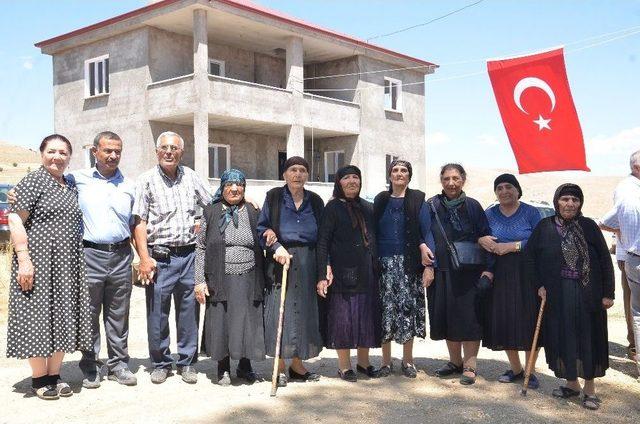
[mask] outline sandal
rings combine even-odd
[[[393,364],[388,364],[390,365],[384,365],[379,368],[378,372],[378,376],[381,377],[387,377],[391,375],[393,371]]]
[[[552,392],[552,396],[559,398],[567,399],[573,397],[579,396],[580,392],[565,386],[561,386],[558,388],[553,390]]]
[[[404,376],[410,378],[416,378],[417,376],[417,371],[414,365],[412,364],[406,364],[403,362],[401,362],[401,368]]]
[[[465,385],[471,385],[475,383],[477,374],[475,369],[471,367],[464,367],[463,369],[463,373],[466,372],[470,372],[474,374],[474,376],[472,377],[467,376],[463,374],[460,378],[460,384]]]
[[[32,388],[33,393],[37,395],[38,398],[45,400],[54,400],[59,399],[59,395],[55,385],[48,385],[43,387],[37,388]]]
[[[463,372],[463,368],[462,365],[456,365],[451,362],[447,362],[444,366],[440,368],[435,371],[435,375],[441,378],[444,377],[449,376],[453,374],[459,374]]]
[[[582,400],[582,406],[586,409],[593,410],[595,410],[599,409],[601,400],[596,396],[594,395],[590,395],[584,394]]]

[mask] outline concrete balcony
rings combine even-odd
[[[360,106],[355,103],[305,93],[301,102],[295,102],[292,91],[280,88],[234,79],[209,75],[209,88],[207,109],[210,126],[231,131],[286,136],[289,126],[296,124],[304,126],[307,134],[313,129],[316,138],[352,135],[358,135],[360,131]],[[152,83],[147,86],[147,115],[150,120],[154,120],[186,124],[198,107],[192,74]],[[302,112],[297,114],[294,108],[297,103],[302,105]]]

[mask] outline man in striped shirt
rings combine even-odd
[[[175,132],[163,132],[156,141],[157,165],[140,176],[137,182],[133,213],[136,218],[134,233],[137,251],[140,257],[139,272],[140,281],[146,286],[147,312],[147,330],[150,355],[154,368],[150,378],[154,384],[163,383],[171,373],[173,361],[170,355],[169,318],[172,296],[176,307],[177,344],[179,357],[176,366],[184,381],[192,384],[197,382],[197,375],[193,365],[197,360],[198,322],[198,309],[194,293],[195,221],[197,204],[203,207],[212,200],[209,186],[191,169],[179,164],[184,151],[184,140]]]

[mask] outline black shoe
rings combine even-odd
[[[192,384],[198,383],[197,382],[197,373],[195,367],[191,366],[184,366],[178,368],[178,375],[181,375],[182,379],[185,383]]]
[[[449,362],[440,368],[435,371],[435,375],[439,377],[444,377],[449,376],[455,374],[460,374],[464,371],[462,365],[458,366],[451,362]]]
[[[341,379],[345,381],[352,382],[357,382],[357,376],[355,372],[351,369],[350,369],[343,372],[342,370],[338,370],[338,373]]]
[[[278,374],[277,383],[277,387],[286,387],[288,383],[288,379],[285,373],[280,373]]]
[[[262,377],[257,373],[252,370],[244,370],[240,368],[236,368],[236,373],[237,377],[246,381],[250,384],[252,384],[256,382],[256,381],[260,382],[264,381]]]
[[[229,386],[231,383],[230,375],[228,371],[222,371],[224,372],[218,374],[218,380],[217,384],[223,386]]]
[[[357,365],[356,370],[360,373],[364,374],[370,378],[376,378],[380,377],[379,370],[374,367],[374,366],[370,365],[366,368],[359,365]]]
[[[417,371],[414,365],[412,364],[406,364],[403,362],[401,362],[401,369],[403,373],[404,376],[410,378],[416,378],[417,376]]]
[[[390,376],[393,372],[393,365],[392,363],[388,365],[384,365],[378,369],[378,377],[386,377]]]
[[[302,382],[311,381],[317,381],[320,379],[320,375],[317,374],[312,372],[307,371],[305,374],[300,374],[296,372],[290,367],[289,370],[289,380],[294,381],[304,381]]]

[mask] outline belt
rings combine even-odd
[[[109,252],[114,252],[124,246],[128,245],[130,241],[130,238],[127,238],[119,242],[108,244],[95,243],[87,240],[83,240],[83,246],[94,249]]]
[[[159,245],[165,247],[169,250],[170,254],[177,255],[181,255],[190,253],[194,251],[195,251],[195,244],[191,244],[187,245],[179,246],[175,246]],[[149,248],[153,249],[153,245],[149,245]]]

